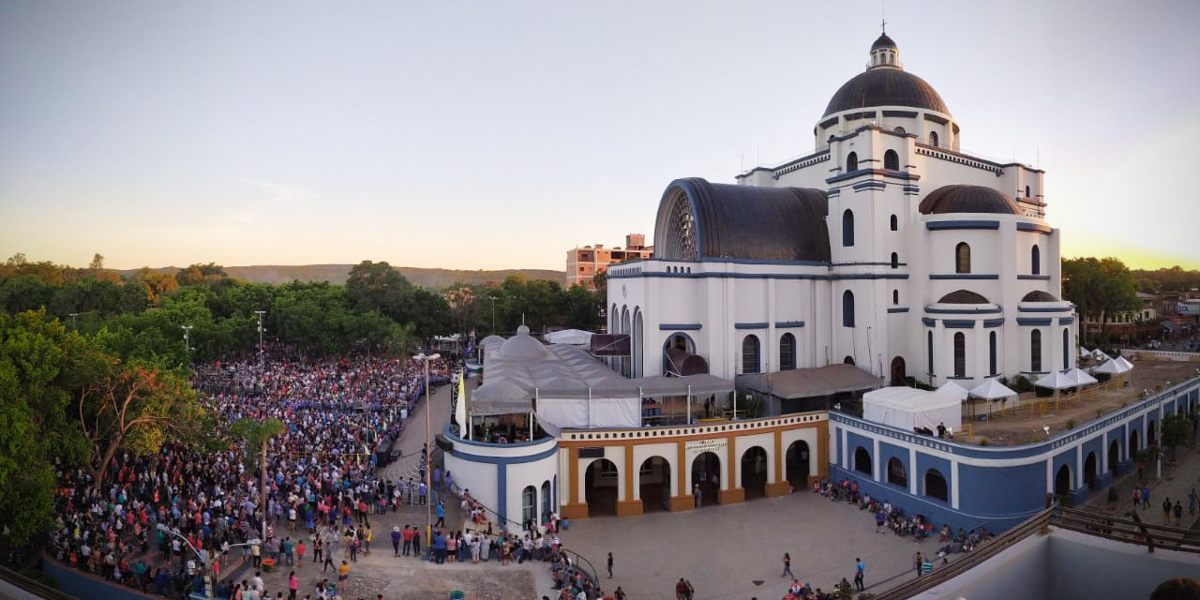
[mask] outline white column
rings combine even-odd
[[[878,438],[873,438],[873,463],[872,467],[873,475],[873,479],[877,482],[881,482],[881,458],[879,455],[879,442]]]
[[[848,441],[847,430],[844,428],[840,428],[841,436],[841,445],[842,451],[841,464],[842,468],[847,470],[849,469],[848,450]]]
[[[951,460],[951,504],[953,509],[958,510],[959,508],[959,462],[953,458]]]
[[[1149,443],[1148,432],[1148,411],[1147,413],[1143,413],[1141,434],[1139,438],[1138,448],[1134,448],[1135,451],[1147,447]]]
[[[1109,469],[1108,458],[1108,442],[1107,431],[1104,431],[1101,436],[1102,440],[1101,453],[1101,462],[1102,466],[1101,473],[1108,473]]]
[[[1050,494],[1054,493],[1053,465],[1054,463],[1052,455],[1046,459],[1046,493]]]
[[[1124,461],[1129,461],[1133,454],[1133,450],[1129,446],[1129,441],[1130,437],[1129,432],[1129,421],[1126,421],[1123,426],[1123,438],[1119,445],[1124,451],[1122,455]]]
[[[918,495],[917,482],[918,473],[916,464],[917,458],[917,454],[915,448],[909,448],[909,492],[914,496]]]
[[[1076,479],[1075,490],[1084,486],[1083,461],[1082,447],[1083,445],[1081,440],[1077,440],[1076,444]]]

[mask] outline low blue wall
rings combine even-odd
[[[82,599],[91,600],[144,600],[155,597],[140,593],[127,587],[111,585],[103,579],[91,576],[79,570],[71,568],[46,557],[43,561],[43,572],[54,579],[57,588],[67,593]]]

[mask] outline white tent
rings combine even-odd
[[[959,399],[948,395],[906,387],[894,386],[868,392],[863,396],[864,418],[869,421],[888,425],[909,431],[919,428],[936,429],[939,423],[955,431],[961,429],[961,407]]]
[[[1100,362],[1103,362],[1111,360],[1111,357],[1098,348],[1092,351],[1092,355],[1094,359]]]
[[[964,401],[968,398],[969,392],[959,384],[951,380],[948,380],[934,391],[936,393],[952,397],[960,401]]]
[[[1000,383],[998,380],[994,379],[986,379],[984,382],[970,390],[971,396],[987,400],[995,400],[1018,396],[1017,392]]]
[[[1090,385],[1098,383],[1097,379],[1089,375],[1085,372],[1077,368],[1073,368],[1066,372],[1066,376],[1080,386]]]
[[[1122,374],[1128,371],[1129,369],[1123,366],[1120,360],[1116,360],[1108,361],[1092,369],[1092,373],[1106,373],[1112,375]]]
[[[1086,358],[1092,356],[1092,351],[1087,349],[1084,347],[1080,346],[1079,351],[1079,356],[1082,358]]]
[[[1057,390],[1068,389],[1076,387],[1079,384],[1070,379],[1063,371],[1054,371],[1035,381],[1035,386]]]
[[[1119,363],[1126,371],[1132,370],[1135,366],[1131,362],[1122,356],[1119,356],[1115,361]]]
[[[565,344],[579,346],[589,346],[593,333],[576,329],[567,329],[546,334],[544,337],[547,342],[551,344]]]

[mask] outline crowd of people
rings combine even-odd
[[[273,417],[283,422],[287,431],[268,443],[266,473],[260,473],[255,452],[233,437],[222,438],[216,452],[169,441],[154,455],[119,452],[98,482],[85,468],[62,469],[56,502],[57,524],[50,538],[51,553],[62,562],[116,582],[155,593],[174,595],[202,589],[209,574],[218,580],[229,558],[249,560],[257,567],[273,567],[304,559],[306,539],[312,545],[314,559],[328,561],[340,542],[347,556],[372,539],[366,515],[386,506],[407,490],[410,503],[416,487],[377,479],[375,466],[401,432],[403,421],[424,389],[424,364],[413,360],[363,356],[309,359],[277,346],[260,361],[258,356],[203,365],[194,372],[193,385],[201,393],[208,408],[224,425],[245,418],[259,421]],[[440,360],[430,363],[431,381],[449,380],[449,365]],[[251,597],[266,597],[260,588]]]

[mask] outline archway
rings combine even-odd
[[[1071,489],[1071,475],[1069,467],[1067,465],[1063,465],[1058,469],[1055,479],[1055,486],[1054,490],[1056,495],[1062,496],[1070,493]]]
[[[860,446],[856,448],[854,455],[854,470],[863,473],[870,475],[873,474],[871,455],[864,447]]]
[[[897,356],[891,361],[891,386],[901,386],[905,385],[906,373],[906,366],[903,357]]]
[[[1147,427],[1147,442],[1149,446],[1154,446],[1158,445],[1158,442],[1156,432],[1156,420],[1149,420]]]
[[[767,480],[767,454],[761,447],[755,446],[746,450],[741,457],[741,486],[745,492],[746,499],[765,497],[765,488]]]
[[[937,469],[928,469],[924,478],[925,496],[935,498],[944,501],[948,501],[948,485],[943,475]]]
[[[652,456],[643,462],[639,470],[639,490],[644,512],[655,512],[669,509],[669,500],[671,496],[671,479],[670,464],[660,456]]]
[[[1083,469],[1084,471],[1084,479],[1085,483],[1089,489],[1094,489],[1098,473],[1097,458],[1095,452],[1089,452],[1085,460]]]
[[[554,511],[552,508],[551,485],[550,480],[545,480],[541,487],[541,512],[540,519],[541,523],[545,523],[549,521],[549,516]]]
[[[1120,450],[1119,441],[1113,440],[1110,444],[1108,451],[1108,461],[1109,469],[1114,476],[1117,476],[1118,464],[1120,461]]]
[[[615,515],[618,492],[618,468],[612,461],[605,459],[597,459],[588,466],[585,476],[585,500],[588,506],[588,516],[605,515]]]
[[[702,507],[719,504],[719,492],[721,485],[721,466],[719,457],[714,452],[704,452],[695,457],[692,462],[691,472],[693,487],[692,492],[694,496],[698,491],[700,495],[697,504]]]
[[[1132,430],[1129,437],[1128,454],[1131,459],[1134,457],[1139,450],[1139,434],[1137,430]]]
[[[887,463],[887,482],[905,488],[908,486],[906,469],[902,461],[895,457],[891,457]]]
[[[808,444],[804,441],[795,441],[788,446],[785,457],[786,478],[795,490],[801,490],[807,487],[807,481],[810,471],[810,453]]]
[[[843,359],[843,364],[845,364],[853,366],[856,364],[854,359],[853,356],[848,355]]]
[[[525,487],[522,492],[522,527],[531,529],[536,526],[537,516],[537,488],[531,485]]]

